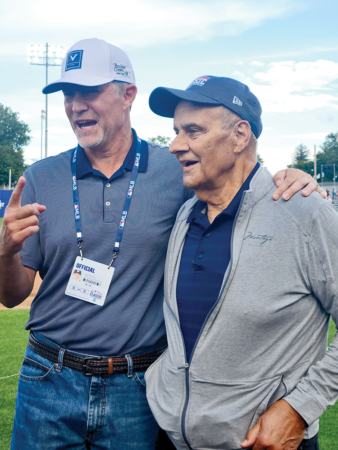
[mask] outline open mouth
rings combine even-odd
[[[84,129],[88,129],[97,124],[98,123],[94,120],[83,120],[81,121],[77,121],[76,124],[79,128]]]
[[[197,164],[198,161],[187,161],[182,164],[184,165],[182,166],[187,167]]]

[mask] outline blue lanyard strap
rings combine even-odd
[[[140,139],[137,137],[137,147],[135,159],[127,192],[115,241],[112,260],[109,266],[109,269],[117,257],[119,253],[120,244],[122,240],[125,225],[130,207],[131,201],[136,183],[140,161],[142,148],[142,144]],[[74,148],[72,155],[72,178],[73,194],[74,210],[75,224],[77,239],[77,244],[80,252],[81,258],[83,257],[82,252],[83,239],[82,232],[82,227],[78,189],[76,170],[77,148]]]
[[[77,177],[76,170],[77,148],[74,148],[72,155],[72,179],[73,197],[75,224],[77,239],[77,243],[80,252],[81,258],[83,257],[82,252],[82,245],[83,241],[82,232],[82,225],[80,212],[80,208],[78,190]]]

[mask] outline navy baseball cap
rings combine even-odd
[[[149,99],[149,106],[154,113],[161,116],[173,118],[175,110],[179,102],[183,100],[207,106],[216,106],[222,105],[236,114],[244,120],[248,121],[256,138],[260,136],[263,128],[261,118],[262,109],[259,101],[255,95],[251,92],[248,86],[234,79],[224,77],[208,76],[197,77],[185,90],[181,90],[162,87],[159,87],[153,90]]]

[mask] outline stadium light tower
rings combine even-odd
[[[38,65],[45,66],[46,70],[46,86],[48,83],[48,66],[61,66],[64,53],[63,47],[59,46],[49,46],[47,42],[46,45],[27,45],[27,52],[28,56],[27,58],[28,62],[32,65]],[[45,95],[45,157],[47,157],[48,153],[48,149],[47,145],[48,141],[48,128],[47,124],[48,116],[48,95]]]

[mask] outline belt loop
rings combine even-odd
[[[129,355],[131,354],[126,354],[128,355],[125,355],[126,360],[127,358],[128,368],[128,375],[126,376],[130,377],[133,377],[133,361],[131,356]]]
[[[55,370],[58,372],[61,372],[63,367],[63,361],[65,350],[66,349],[61,348],[58,355],[58,362],[55,366]]]

